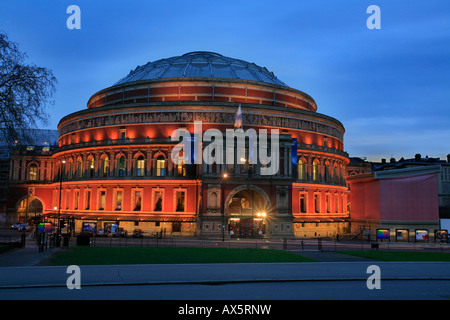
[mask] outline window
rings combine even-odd
[[[79,206],[80,192],[79,190],[75,190],[74,193],[75,193],[74,202],[74,210],[78,210]]]
[[[307,212],[306,207],[306,195],[304,194],[300,194],[300,211],[301,213],[305,213]]]
[[[82,166],[83,168],[82,164],[82,160],[80,159],[79,159],[77,165],[77,178],[80,179],[82,178]]]
[[[313,162],[313,181],[318,181],[318,166],[317,162]]]
[[[314,197],[314,203],[315,209],[315,213],[320,213],[320,198],[318,194],[315,194]]]
[[[137,190],[135,191],[134,192],[134,211],[141,211],[142,199],[142,192],[143,191]]]
[[[298,165],[298,180],[304,180],[305,178],[305,166],[303,161],[301,160],[299,160]]]
[[[136,161],[136,176],[144,176],[145,174],[145,161],[143,156],[139,156]]]
[[[154,211],[162,211],[163,199],[163,192],[161,191],[155,191],[154,196]]]
[[[115,204],[115,210],[119,211],[122,210],[123,193],[123,191],[122,190],[118,190],[116,191]]]
[[[184,212],[185,210],[185,191],[177,191],[176,194],[176,211],[179,212]]]
[[[339,211],[339,196],[336,192],[335,197],[334,205],[335,207],[335,213],[338,213]]]
[[[94,168],[95,168],[94,164],[94,160],[93,158],[89,160],[89,174],[90,178],[93,178],[94,176]]]
[[[164,156],[159,156],[157,159],[156,167],[157,171],[157,176],[165,176],[165,160]]]
[[[102,169],[103,177],[107,177],[108,176],[109,168],[109,159],[107,155],[103,160],[102,167],[103,167]]]
[[[125,156],[122,155],[119,159],[118,166],[118,173],[119,177],[124,177],[125,175]]]
[[[69,208],[70,202],[70,190],[66,190],[66,203],[65,201],[66,206],[66,210],[70,209]]]
[[[101,190],[100,192],[99,203],[99,210],[105,210],[106,198],[106,192],[105,190]]]
[[[126,129],[120,129],[119,132],[119,139],[124,140],[126,139]]]
[[[71,180],[73,176],[73,164],[70,160],[69,164],[68,177],[69,180]]]
[[[90,209],[91,197],[91,190],[86,190],[85,193],[85,210],[89,210]]]
[[[182,163],[181,161],[181,163],[177,165],[177,175],[180,176],[186,176],[186,168],[183,161]]]
[[[28,180],[32,181],[36,181],[37,180],[38,172],[38,166],[35,164],[31,164],[29,168],[29,173]]]
[[[330,213],[331,211],[331,194],[326,194],[326,209],[327,213]]]

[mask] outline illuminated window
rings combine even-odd
[[[92,159],[94,158],[90,159],[89,164],[89,174],[92,179],[94,176],[94,167],[95,169],[94,163],[94,159]]]
[[[33,164],[29,166],[29,173],[28,180],[32,181],[36,181],[37,179],[38,172],[38,168],[37,165]]]
[[[305,180],[305,166],[302,160],[299,160],[298,165],[298,180]]]
[[[156,163],[157,171],[157,176],[165,176],[165,158],[163,156],[159,156],[157,159]]]
[[[109,170],[109,159],[107,155],[103,160],[102,167],[103,165],[103,171],[102,169],[103,177],[107,177]]]
[[[318,181],[318,166],[317,162],[313,162],[313,181]]]
[[[184,162],[181,162],[181,163],[177,165],[177,172],[178,176],[186,176],[186,168]]]
[[[145,174],[145,161],[143,156],[139,156],[136,161],[136,175],[139,176],[144,176]]]

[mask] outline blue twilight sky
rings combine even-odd
[[[58,80],[54,106],[49,107],[51,129],[55,129],[60,119],[67,114],[86,108],[86,103],[92,94],[115,83],[138,65],[163,58],[200,50],[211,51],[265,66],[289,86],[310,94],[317,103],[319,112],[340,120],[346,128],[345,149],[352,156],[366,157],[370,160],[414,157],[415,153],[443,158],[450,153],[450,0],[406,1],[393,0],[303,1],[266,1],[262,0],[194,1],[162,0],[154,1],[112,0],[105,2],[96,1],[64,0],[2,0],[0,11],[0,28],[28,54],[28,62],[52,69]],[[70,30],[66,27],[67,9],[73,3],[81,8],[81,30]],[[371,15],[365,12],[371,4],[381,8],[381,30],[369,30],[365,22]]]

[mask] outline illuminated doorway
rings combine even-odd
[[[257,191],[252,189],[243,189],[233,194],[227,202],[228,204],[228,219],[229,217],[228,229],[229,233],[232,238],[261,238],[266,236],[268,214],[270,210],[270,203],[267,198]]]

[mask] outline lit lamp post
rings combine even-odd
[[[224,183],[222,183],[222,242],[224,242],[225,232],[225,188]],[[226,172],[222,174],[222,182],[225,182],[226,181],[228,177],[228,172],[227,174]]]

